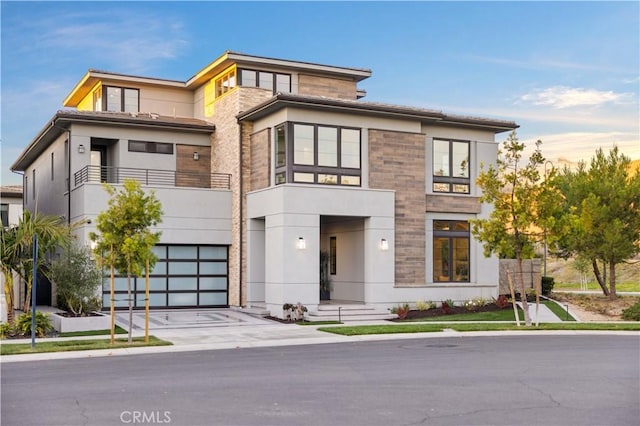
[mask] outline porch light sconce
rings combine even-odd
[[[194,152],[193,155],[193,160],[198,161],[199,159],[199,154],[198,152]]]
[[[302,250],[306,249],[306,242],[304,238],[303,237],[299,237],[296,243],[296,245],[297,249]]]
[[[80,144],[78,147],[78,153],[81,154],[85,153],[85,148],[83,144]]]
[[[382,237],[379,244],[380,250],[385,251],[386,251],[389,249],[389,245],[387,240],[383,238]]]

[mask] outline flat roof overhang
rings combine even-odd
[[[446,114],[441,111],[426,109],[368,102],[341,100],[327,98],[286,94],[279,93],[272,98],[252,108],[237,115],[238,121],[259,119],[287,107],[295,107],[314,110],[345,112],[352,114],[369,115],[377,115],[389,118],[398,118],[418,120],[424,123],[430,123],[488,130],[498,133],[514,130],[519,127],[515,122]]]
[[[210,134],[215,132],[215,125],[198,120],[173,119],[152,114],[94,113],[62,110],[57,112],[23,151],[15,162],[10,166],[11,171],[24,171],[37,158],[63,133],[69,130],[72,124],[108,125],[121,127],[150,128],[166,130],[186,131],[192,133],[201,133]]]

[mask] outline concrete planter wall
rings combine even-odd
[[[59,332],[71,332],[88,331],[109,329],[111,325],[109,316],[99,313],[95,313],[98,315],[85,317],[66,317],[56,313],[51,313],[50,317],[53,327]]]

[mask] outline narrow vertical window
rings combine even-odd
[[[52,151],[50,159],[51,179],[53,182],[54,178],[54,154]]]
[[[330,237],[330,254],[329,258],[330,274],[332,275],[336,275],[336,270],[337,270],[336,266],[337,260],[337,241],[335,235],[334,237]]]
[[[320,166],[337,167],[338,163],[337,152],[337,128],[318,126],[318,165]]]
[[[286,145],[285,130],[284,126],[279,126],[281,127],[276,128],[276,167],[281,167],[286,165]]]
[[[32,199],[36,200],[35,199],[36,187],[36,171],[34,168],[32,171]]]
[[[314,126],[295,124],[294,127],[294,164],[305,165],[314,165]]]

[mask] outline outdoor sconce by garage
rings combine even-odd
[[[304,238],[303,237],[299,237],[296,243],[296,245],[297,249],[302,250],[306,249],[306,242]]]
[[[83,144],[80,144],[78,147],[78,153],[80,154],[84,154],[85,152],[85,148]]]
[[[385,251],[386,251],[389,249],[389,245],[387,240],[383,238],[382,237],[379,244],[380,250]]]

